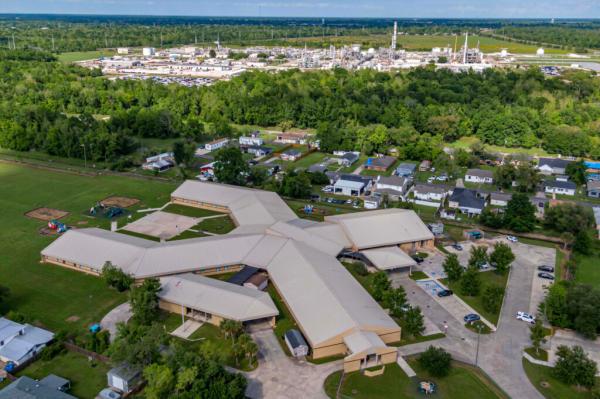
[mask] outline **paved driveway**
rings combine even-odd
[[[273,332],[269,330],[263,330],[252,333],[252,337],[259,347],[259,366],[255,371],[245,374],[248,380],[246,395],[251,398],[295,399],[300,398],[327,398],[323,386],[326,377],[335,371],[343,368],[342,360],[320,365],[316,365],[306,362],[302,362],[291,359],[285,354]]]
[[[116,337],[117,329],[117,324],[120,322],[126,323],[130,319],[132,315],[131,308],[129,302],[126,302],[112,309],[109,313],[105,315],[100,324],[102,328],[108,330],[110,334],[110,339],[111,343]]]

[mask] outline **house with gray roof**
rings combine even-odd
[[[493,184],[493,172],[489,170],[479,169],[468,169],[465,175],[465,182],[468,182],[480,184]]]
[[[26,362],[35,356],[54,338],[54,334],[46,330],[27,324],[22,324],[0,317],[0,361],[7,363],[11,362],[18,366]]]
[[[573,196],[575,195],[577,187],[575,183],[568,181],[550,180],[546,180],[543,184],[545,193],[554,194]]]
[[[596,180],[589,180],[587,183],[586,188],[587,196],[593,198],[600,198],[600,181]]]
[[[76,399],[76,397],[64,392],[65,387],[70,385],[69,381],[58,376],[50,375],[39,381],[26,376],[23,376],[17,379],[0,391],[0,399]]]
[[[416,184],[413,189],[414,197],[415,199],[425,201],[432,201],[439,202],[443,201],[448,193],[448,189],[443,185],[431,184]]]
[[[376,182],[375,188],[375,192],[376,192],[382,195],[387,194],[391,200],[396,201],[402,198],[402,196],[406,194],[410,185],[411,180],[404,177],[396,176],[378,176]]]
[[[367,191],[371,189],[372,183],[371,178],[365,176],[350,174],[342,174],[339,178],[334,184],[334,193],[349,196],[358,196],[363,195]]]
[[[543,174],[548,175],[563,175],[566,173],[566,169],[569,164],[573,162],[572,160],[563,159],[559,158],[539,158],[537,169]]]
[[[464,188],[460,188],[456,187],[453,191],[452,195],[450,196],[448,205],[450,208],[459,209],[464,214],[468,216],[480,215],[485,207],[485,199],[480,196],[477,191]]]
[[[396,169],[394,173],[395,175],[403,177],[409,177],[414,175],[417,167],[418,166],[414,163],[401,163]]]
[[[341,157],[337,159],[338,165],[345,166],[343,167],[348,167],[357,162],[360,156],[360,152],[345,152]]]
[[[505,207],[508,205],[508,201],[510,201],[512,197],[512,194],[508,193],[497,192],[493,192],[489,194],[490,205],[494,206]]]

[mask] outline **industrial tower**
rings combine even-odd
[[[391,48],[394,52],[396,50],[397,44],[397,21],[394,21],[394,26],[392,40]]]

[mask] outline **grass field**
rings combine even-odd
[[[291,164],[291,167],[295,168],[308,169],[311,165],[316,164],[320,162],[329,155],[324,153],[318,152],[313,152],[295,162]]]
[[[457,295],[477,312],[493,324],[497,325],[499,317],[500,309],[495,313],[491,313],[486,311],[483,306],[482,295],[485,290],[488,286],[495,286],[505,289],[508,278],[508,273],[500,275],[492,271],[480,273],[481,289],[479,295],[472,297],[461,294],[460,281],[452,283],[450,283],[445,279],[441,281],[450,288]]]
[[[222,216],[218,217],[206,219],[193,228],[215,234],[226,234],[233,230],[236,227],[232,220],[229,216]]]
[[[96,362],[90,363],[87,356],[72,352],[68,352],[54,357],[51,361],[38,360],[27,367],[22,371],[18,373],[18,376],[28,376],[34,379],[41,379],[45,377],[49,374],[55,374],[66,379],[70,380],[72,388],[69,393],[79,398],[88,399],[94,398],[102,389],[106,387],[107,381],[106,374],[110,368],[107,364]]]
[[[367,377],[358,372],[346,374],[341,392],[343,398],[366,399],[404,399],[426,396],[417,392],[418,383],[423,380],[433,381],[438,386],[438,391],[432,397],[437,398],[486,399],[506,397],[493,383],[474,368],[460,364],[454,363],[449,375],[442,378],[432,378],[421,368],[415,359],[410,359],[409,363],[417,373],[417,378],[409,379],[397,364],[388,364],[383,375],[375,377]],[[327,395],[334,399],[342,371],[338,371],[327,377],[324,385]]]
[[[55,238],[41,235],[37,231],[44,226],[44,222],[25,217],[24,213],[32,209],[44,206],[67,211],[71,214],[62,220],[78,228],[96,226],[109,228],[109,220],[86,217],[84,213],[93,203],[112,195],[121,195],[140,199],[140,203],[133,208],[157,207],[168,201],[170,192],[175,188],[174,184],[110,176],[93,177],[53,172],[10,164],[0,163],[0,219],[4,223],[0,235],[0,284],[8,287],[11,291],[7,300],[0,305],[0,314],[13,310],[23,313],[36,322],[52,330],[66,329],[80,331],[93,322],[99,321],[110,309],[126,300],[126,296],[106,287],[99,278],[56,266],[40,264],[40,251]]]
[[[106,50],[102,50],[98,51],[92,51],[72,52],[68,52],[62,53],[58,55],[58,60],[65,63],[68,63],[80,61],[95,59],[102,57],[110,57],[114,55],[114,52]]]
[[[162,210],[165,212],[196,218],[204,217],[209,216],[220,215],[224,213],[222,213],[206,209],[198,208],[176,204],[171,204],[166,207]]]
[[[419,50],[430,51],[432,47],[449,47],[454,48],[456,42],[458,49],[464,44],[464,36],[436,35],[398,35],[398,47],[403,49],[416,51]],[[329,44],[342,45],[349,45],[354,43],[358,43],[365,47],[370,47],[389,46],[390,42],[391,30],[389,35],[368,35],[342,36],[334,37],[328,36],[324,39],[321,37],[307,37],[288,39],[291,44],[300,45],[304,46],[304,43],[322,43],[326,48]],[[535,54],[538,47],[533,45],[511,42],[504,40],[482,36],[474,35],[469,35],[469,47],[476,47],[478,43],[482,51],[486,53],[495,52],[500,52],[501,49],[506,48],[510,53],[519,54]],[[545,48],[547,54],[566,54],[567,50]]]
[[[520,147],[507,147],[485,144],[485,149],[490,152],[509,153],[518,154],[522,154],[534,156],[547,156],[554,155],[547,152],[543,149],[538,147],[530,148],[529,149]],[[445,144],[449,147],[457,149],[468,149],[471,145],[480,140],[476,137],[472,136],[465,136],[454,142]]]
[[[549,367],[533,364],[524,358],[522,361],[525,372],[531,382],[542,395],[548,399],[563,399],[567,398],[572,399],[591,399],[594,397],[590,391],[577,389],[576,387],[565,384],[552,376],[552,369]],[[600,385],[600,378],[596,378],[596,386]],[[542,382],[546,383],[543,387]]]

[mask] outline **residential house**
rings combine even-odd
[[[491,184],[493,183],[493,172],[488,170],[478,169],[469,169],[466,173],[465,178],[465,182]]]
[[[477,191],[464,188],[460,188],[456,187],[453,191],[449,199],[449,208],[459,209],[465,215],[472,216],[481,214],[485,206],[485,199],[480,197]]]
[[[490,205],[494,206],[505,207],[508,205],[508,201],[510,201],[513,195],[509,193],[493,192],[490,195]]]
[[[401,163],[396,169],[394,174],[398,176],[407,177],[413,176],[415,174],[416,168],[416,164],[412,163]]]
[[[214,151],[219,149],[222,148],[228,144],[229,140],[230,139],[224,138],[220,138],[222,139],[216,139],[212,141],[205,144],[205,149],[209,151]]]
[[[338,172],[332,171],[326,171],[325,174],[329,179],[330,184],[332,185],[340,178],[340,174]]]
[[[419,171],[424,172],[428,171],[430,170],[432,165],[431,161],[427,160],[423,160],[420,164],[419,167]]]
[[[372,181],[370,178],[363,176],[351,174],[342,174],[338,180],[334,184],[334,193],[349,196],[359,196],[370,190],[372,186]]]
[[[240,136],[238,140],[240,145],[243,146],[261,146],[264,144],[264,140],[261,138],[257,136]]]
[[[252,154],[257,157],[263,157],[272,153],[273,152],[272,148],[263,146],[256,145],[252,145],[245,148],[245,152]]]
[[[537,168],[542,174],[549,175],[564,175],[566,172],[566,167],[573,161],[564,159],[556,158],[540,158],[538,164]]]
[[[343,167],[348,167],[355,163],[359,158],[360,154],[357,152],[345,152],[341,157],[337,159],[338,165],[345,166]]]
[[[301,157],[302,153],[300,151],[293,149],[291,149],[286,151],[281,154],[280,158],[285,161],[295,161]]]
[[[274,142],[284,144],[293,144],[302,145],[307,144],[308,140],[308,134],[302,133],[280,133],[274,141]]]
[[[600,181],[596,181],[592,180],[587,182],[587,188],[586,186],[587,196],[589,197],[596,198],[600,198]]]
[[[586,179],[589,181],[600,181],[600,162],[597,162],[585,161],[586,173]]]
[[[386,156],[380,157],[374,157],[368,158],[364,165],[364,169],[369,170],[381,171],[382,172],[387,171],[396,161],[396,157]]]
[[[546,193],[573,196],[575,195],[577,187],[575,183],[568,181],[548,180],[544,182],[544,190]]]
[[[0,399],[76,399],[76,397],[64,392],[70,389],[70,381],[52,374],[40,380],[35,380],[27,376],[23,376],[19,378],[0,390]]]
[[[376,183],[375,191],[380,195],[387,194],[390,200],[397,201],[401,199],[403,195],[405,195],[408,189],[411,180],[404,177],[396,176],[378,176]]]
[[[160,172],[166,171],[167,170],[174,166],[174,154],[171,152],[162,153],[157,155],[146,158],[146,162],[142,165],[142,169],[149,170],[154,170]]]
[[[413,190],[415,200],[430,201],[442,202],[448,193],[448,191],[446,187],[440,185],[426,184],[416,184]]]
[[[54,337],[53,333],[43,329],[27,324],[22,324],[0,317],[0,361],[5,363],[12,362],[17,366],[26,362],[35,357]]]

